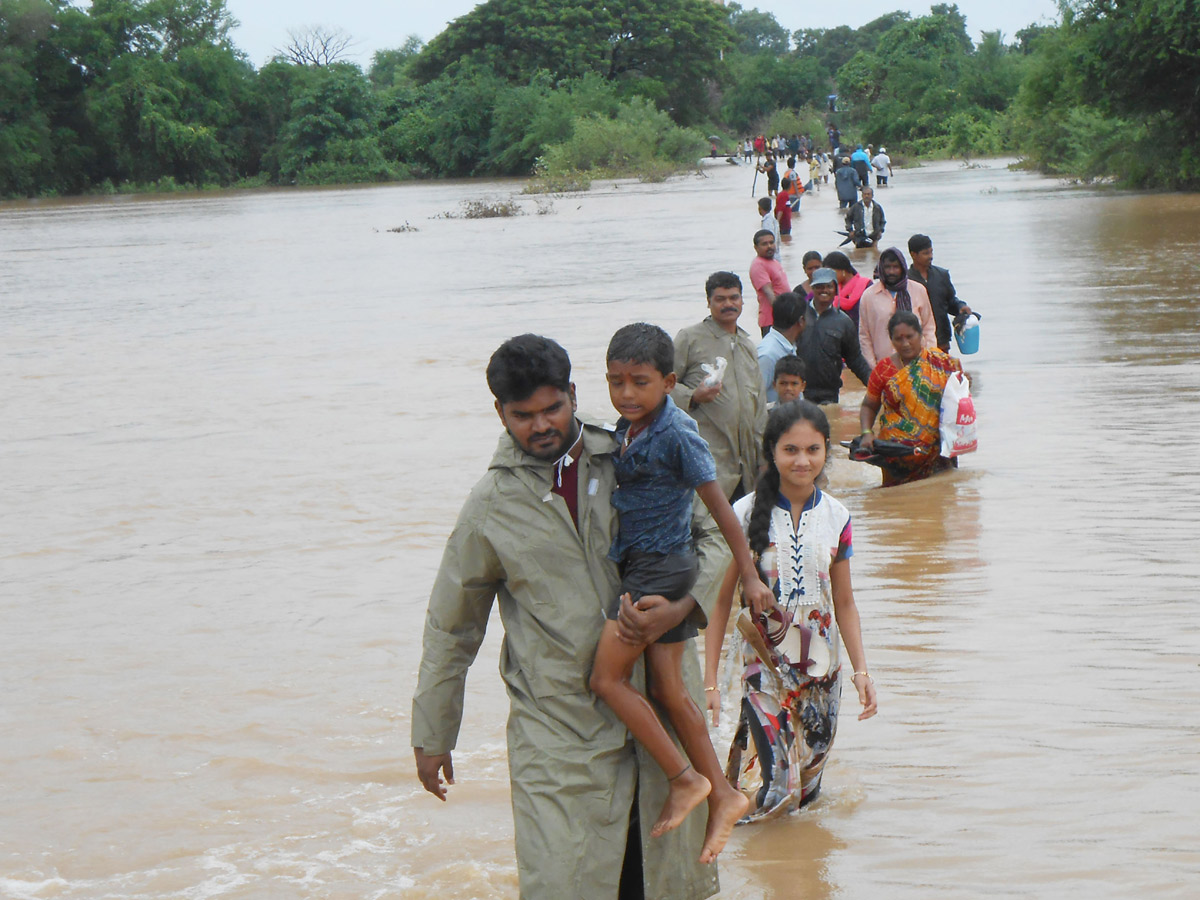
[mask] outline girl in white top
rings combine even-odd
[[[841,503],[816,487],[830,450],[830,426],[824,413],[812,402],[797,400],[777,406],[769,415],[763,439],[768,468],[759,479],[756,491],[734,505],[762,574],[776,597],[776,608],[756,623],[747,611],[743,616],[741,719],[729,759],[736,786],[754,791],[752,811],[743,822],[764,820],[798,808],[817,797],[824,765],[835,736],[843,677],[838,634],[851,664],[850,678],[862,707],[861,720],[876,713],[876,693],[867,668],[850,574],[850,558],[853,554],[849,513]],[[706,695],[716,725],[720,706],[717,671],[738,573],[735,565],[727,574],[706,634]],[[748,766],[740,764],[750,738],[755,742]]]

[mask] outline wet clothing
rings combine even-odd
[[[916,266],[911,266],[908,270],[909,279],[924,286],[927,292],[934,318],[937,346],[944,350],[949,350],[952,333],[951,318],[960,314],[962,308],[967,305],[958,298],[947,269],[930,264],[928,278],[922,276]]]
[[[883,208],[876,202],[872,202],[869,214],[862,200],[852,204],[848,214],[848,224],[852,239],[858,247],[868,246],[877,242],[884,232],[886,224]]]
[[[690,549],[685,552],[667,554],[652,552],[630,551],[621,565],[621,592],[631,594],[631,602],[636,603],[641,597],[652,594],[662,596],[669,600],[678,600],[687,595],[694,584],[698,574],[699,564],[697,556]],[[698,630],[694,622],[685,620],[659,637],[656,643],[678,643],[697,636]],[[611,603],[605,617],[613,622],[618,619],[621,602],[619,594]]]
[[[859,303],[859,340],[862,353],[871,369],[879,360],[895,352],[886,325],[897,308],[895,296],[880,282],[875,281],[863,294]],[[913,280],[906,285],[912,310],[921,322],[924,347],[936,347],[936,333],[932,310],[928,297],[923,286]]]
[[[896,311],[909,311],[915,314],[921,324],[923,347],[936,347],[936,334],[931,307],[924,287],[918,282],[910,281],[908,263],[902,251],[892,246],[881,253],[875,271],[876,281],[863,295],[860,301],[859,335],[863,353],[872,369],[878,361],[894,352],[887,324]],[[898,262],[898,268],[890,276],[884,273],[889,261]]]
[[[795,810],[817,798],[824,768],[835,737],[841,692],[840,641],[833,607],[830,565],[853,556],[851,515],[840,502],[815,488],[794,529],[788,501],[781,495],[771,513],[767,548],[761,555],[760,566],[780,606],[790,613],[793,620],[812,629],[814,641],[824,641],[828,646],[830,666],[820,677],[812,677],[783,660],[784,676],[778,678],[758,656],[749,642],[741,641],[742,691],[741,718],[729,757],[736,784],[744,779],[759,782],[751,811],[743,822],[764,821]],[[735,503],[734,510],[746,531],[753,508],[753,493]]]
[[[863,292],[872,284],[872,280],[856,272],[844,285],[839,285],[837,293],[833,302],[833,306],[839,309],[849,317],[857,329],[859,317],[859,310],[858,305]]]
[[[843,367],[847,365],[865,386],[872,369],[863,357],[854,325],[846,315],[832,306],[819,316],[811,305],[805,312],[806,326],[799,339],[798,354],[804,362],[806,375],[805,399],[818,403],[834,403],[838,401]]]
[[[864,150],[858,149],[850,155],[851,164],[858,174],[863,185],[869,185],[871,168],[870,158]]]
[[[835,187],[840,207],[844,208],[849,206],[857,200],[857,189],[863,183],[856,170],[852,166],[844,165],[835,170],[834,175]]]
[[[525,900],[557,900],[565,896],[604,900],[617,896],[634,805],[656,816],[669,793],[665,776],[607,705],[588,690],[588,679],[608,605],[621,586],[616,565],[606,557],[616,533],[616,514],[610,501],[616,483],[613,454],[617,447],[611,430],[584,423],[578,470],[578,528],[573,524],[563,500],[551,491],[556,466],[527,454],[504,433],[486,475],[473,487],[449,539],[429,601],[417,687],[413,697],[412,744],[430,754],[449,752],[458,742],[467,670],[478,652],[495,601],[505,630],[498,665],[510,699],[507,740],[521,897]],[[697,864],[706,822],[704,815],[692,815],[676,830],[653,840],[644,829],[640,840],[645,896],[651,900],[700,900],[718,891],[715,867]],[[702,516],[695,531],[701,563],[691,620],[702,627],[729,556],[710,517]],[[703,705],[698,655],[690,646],[684,652],[683,673],[694,700]],[[645,693],[644,668],[639,661],[633,675],[634,688]]]
[[[745,491],[752,490],[762,463],[761,441],[766,421],[766,399],[761,380],[755,345],[744,330],[739,327],[733,335],[726,331],[710,317],[694,325],[683,329],[675,337],[675,370],[678,380],[671,396],[677,405],[696,420],[700,434],[707,442],[717,466],[717,480],[723,494],[729,498],[739,486]],[[714,365],[718,356],[728,360],[722,388],[713,400],[691,407],[692,395],[706,377],[701,364]]]
[[[618,534],[609,551],[609,559],[620,563],[630,550],[663,554],[690,552],[692,547],[691,522],[696,486],[716,480],[716,466],[708,446],[700,434],[695,420],[680,410],[668,395],[655,418],[616,457],[614,463],[618,486],[612,495],[612,504],[619,514]],[[615,436],[620,446],[624,446],[630,423],[622,417],[618,422]]]
[[[939,425],[941,399],[949,378],[962,369],[959,362],[937,348],[922,349],[919,357],[906,364],[898,363],[892,355],[881,359],[874,368],[867,386],[867,396],[881,405],[874,428],[877,438],[902,443],[915,448],[918,452],[911,456],[891,458],[883,469],[883,484],[887,486],[921,479],[951,466],[951,460],[940,457],[941,443]]]
[[[758,306],[758,323],[761,328],[769,328],[773,323],[773,300],[769,299],[763,289],[766,285],[770,284],[775,297],[790,290],[787,277],[778,258],[767,259],[756,255],[750,266],[749,274],[751,283],[756,291]]]
[[[765,393],[768,404],[778,402],[778,397],[773,387],[775,367],[778,360],[788,355],[795,355],[797,351],[796,347],[777,329],[773,328],[762,338],[757,348],[757,355]]]
[[[779,224],[779,230],[781,235],[790,235],[792,224],[792,210],[790,202],[795,195],[790,191],[780,191],[776,196],[775,215]]]

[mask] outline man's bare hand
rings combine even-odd
[[[691,404],[696,405],[712,401],[720,392],[723,385],[719,382],[709,385],[703,384],[695,389],[691,398]]]
[[[659,595],[647,595],[642,597],[635,606],[627,593],[622,595],[618,618],[618,637],[626,644],[644,646],[653,643],[667,631],[682,622],[695,606],[695,600],[690,595],[673,602]]]
[[[418,777],[421,783],[426,790],[444,802],[448,793],[438,772],[445,772],[445,784],[454,785],[454,780],[452,758],[450,752],[432,755],[425,754],[422,748],[416,747],[414,753]]]

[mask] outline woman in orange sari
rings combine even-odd
[[[875,438],[906,444],[915,450],[911,456],[889,459],[883,470],[883,486],[889,486],[922,479],[952,466],[952,461],[940,455],[939,417],[943,391],[950,377],[961,370],[960,362],[937,348],[922,348],[922,330],[920,320],[911,311],[898,311],[888,321],[888,331],[895,353],[879,361],[871,375],[860,410],[861,448],[871,449]]]

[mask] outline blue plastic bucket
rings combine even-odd
[[[978,352],[979,346],[979,319],[974,315],[968,315],[961,326],[956,324],[954,330],[955,339],[960,353],[968,355]]]

